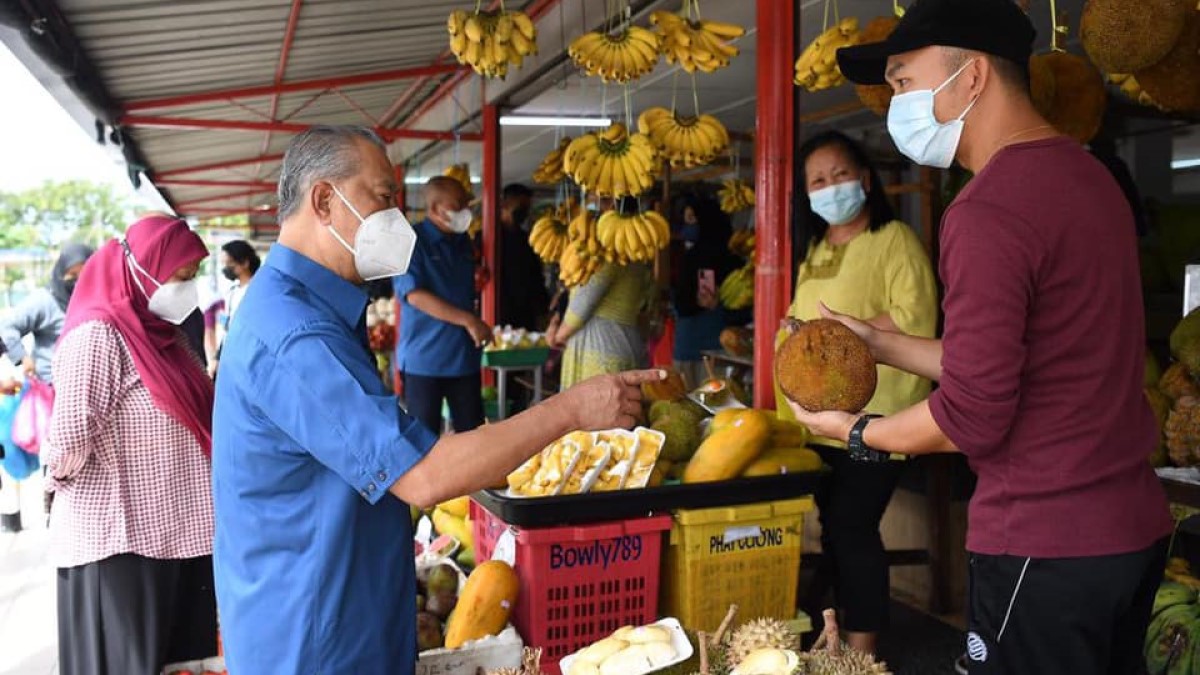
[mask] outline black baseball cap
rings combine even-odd
[[[840,70],[848,80],[861,84],[883,84],[888,57],[932,46],[957,47],[981,52],[1010,60],[1027,69],[1036,32],[1027,14],[1012,0],[917,0],[907,11],[892,34],[885,41],[838,49],[837,57]]]

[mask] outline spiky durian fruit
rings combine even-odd
[[[784,622],[771,618],[760,618],[741,625],[733,632],[728,641],[728,650],[726,661],[731,668],[743,662],[750,653],[760,649],[799,650],[799,636]]]
[[[1184,365],[1178,361],[1169,366],[1160,379],[1158,385],[1158,389],[1173,401],[1188,397],[1200,397],[1200,389]]]
[[[841,650],[835,653],[823,649],[799,655],[800,667],[798,672],[807,675],[892,675],[885,662],[876,662],[872,656],[843,645]]]
[[[1164,430],[1169,456],[1174,464],[1181,466],[1191,466],[1200,461],[1200,400],[1187,395],[1176,402],[1167,420]]]

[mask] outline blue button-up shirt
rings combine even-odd
[[[403,412],[381,381],[365,340],[363,317],[367,297],[362,290],[300,254],[277,243],[251,285],[224,344],[214,412],[213,481],[216,528],[214,555],[216,590],[228,670],[241,674],[344,673],[413,673],[416,658],[414,557],[409,507],[388,493],[389,486],[427,453],[437,438]]]
[[[419,376],[458,377],[474,374],[480,371],[481,353],[463,327],[441,321],[412,306],[407,300],[408,294],[418,289],[428,291],[456,307],[467,312],[475,312],[474,261],[470,239],[465,235],[444,233],[427,219],[415,225],[418,237],[407,274],[394,278],[395,295],[401,300],[400,331],[396,353],[396,365],[399,371]]]

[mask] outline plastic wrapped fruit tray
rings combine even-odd
[[[818,471],[693,484],[670,484],[649,488],[532,498],[507,496],[506,490],[486,490],[475,493],[473,497],[480,505],[507,524],[522,527],[542,527],[596,522],[639,517],[681,509],[718,507],[797,498],[813,494],[825,471]]]

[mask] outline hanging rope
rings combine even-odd
[[[1056,6],[1056,0],[1050,0],[1050,5],[1051,19],[1053,28],[1051,49],[1055,52],[1066,52],[1064,44],[1069,35],[1069,29],[1066,23],[1066,14],[1064,11],[1060,16]]]
[[[900,5],[899,0],[893,0],[893,9],[894,13],[897,18],[903,18],[905,13],[905,9]]]

